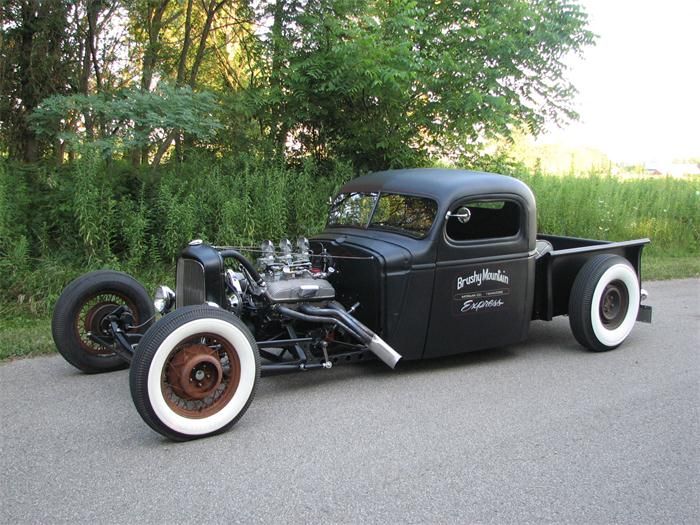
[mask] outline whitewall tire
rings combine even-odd
[[[252,401],[260,374],[260,359],[254,338],[242,321],[228,312],[217,308],[203,305],[180,308],[162,318],[146,333],[135,353],[130,372],[130,383],[132,398],[139,414],[150,427],[173,440],[187,440],[216,434],[226,430],[238,421]]]
[[[640,304],[640,286],[636,272],[629,262],[622,257],[609,254],[603,254],[591,258],[579,271],[572,287],[569,303],[569,318],[572,332],[579,343],[590,350],[605,351],[616,348],[627,338],[635,324]]]

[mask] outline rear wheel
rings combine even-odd
[[[576,277],[571,291],[569,305],[569,318],[572,332],[579,343],[590,350],[603,351],[614,349],[626,339],[636,322],[640,301],[640,287],[636,272],[627,260],[619,256],[608,254],[603,254],[594,257],[583,266]]]
[[[132,333],[144,333],[150,325],[154,316],[153,306],[149,295],[140,283],[125,273],[107,270],[88,273],[74,280],[64,289],[55,306],[52,321],[52,335],[57,348],[61,354],[70,364],[87,373],[105,372],[127,367],[128,363],[116,354],[109,347],[103,346],[92,340],[88,334],[92,333],[111,341],[108,316],[123,305],[132,313]]]
[[[181,308],[165,316],[144,336],[134,357],[130,373],[130,386],[133,401],[139,414],[152,429],[171,439],[181,441],[217,434],[228,429],[240,419],[252,401],[260,374],[260,360],[254,338],[241,320],[224,310],[203,305]]]

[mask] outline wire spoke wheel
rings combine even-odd
[[[110,292],[96,294],[88,298],[81,306],[74,324],[75,334],[80,343],[81,348],[90,354],[98,356],[113,356],[114,352],[91,339],[88,334],[92,333],[108,340],[112,339],[108,317],[121,306],[126,306],[131,313],[133,319],[132,326],[137,326],[140,322],[138,311],[132,301],[122,294]]]
[[[135,407],[145,422],[154,430],[171,439],[181,441],[213,435],[226,430],[236,423],[246,411],[253,399],[260,372],[260,358],[255,340],[246,325],[230,312],[206,305],[194,305],[179,308],[160,319],[144,336],[133,358],[130,373],[130,388]]]
[[[154,318],[154,308],[149,295],[140,283],[125,273],[108,270],[101,270],[82,275],[67,285],[56,303],[52,319],[52,335],[58,351],[70,364],[87,373],[107,372],[127,367],[130,363],[114,352],[112,344],[114,341],[109,318],[119,307],[128,310],[122,312],[121,329],[131,334],[142,334],[147,331]],[[100,344],[88,335],[93,334],[104,340],[105,344]]]

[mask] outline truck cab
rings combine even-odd
[[[627,258],[638,277],[641,249],[648,239],[615,243],[543,235],[538,239],[535,197],[526,184],[511,177],[483,172],[443,169],[411,169],[381,172],[358,178],[345,185],[333,201],[325,231],[313,239],[315,250],[343,256],[336,263],[337,271],[331,280],[341,304],[360,304],[354,315],[378,333],[406,359],[428,358],[513,344],[527,338],[530,321],[566,314],[574,279],[592,254],[613,252]]]

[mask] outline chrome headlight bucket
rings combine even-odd
[[[161,314],[167,313],[171,310],[175,303],[175,292],[167,286],[161,285],[156,288],[153,303],[156,311]]]

